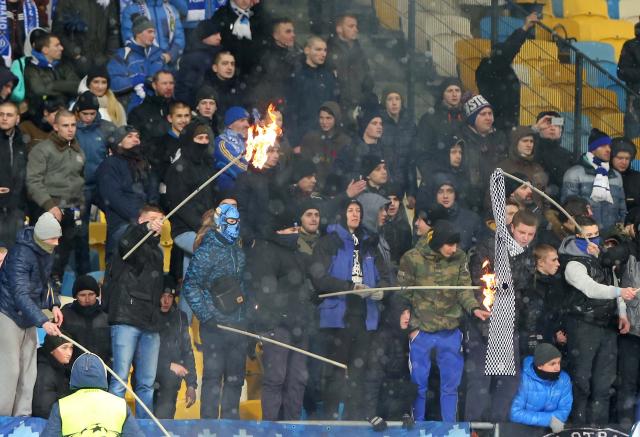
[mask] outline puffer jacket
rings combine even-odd
[[[619,172],[610,167],[608,175],[611,195],[613,199],[613,204],[604,201],[596,202],[591,199],[591,194],[596,174],[596,171],[588,161],[585,153],[577,165],[570,168],[565,174],[563,180],[561,196],[561,201],[564,202],[569,196],[576,195],[589,201],[593,212],[593,217],[603,231],[613,226],[617,223],[624,223],[625,217],[627,213],[624,189],[623,186],[623,180]]]
[[[532,356],[528,356],[524,360],[521,383],[517,394],[512,403],[510,418],[512,422],[536,426],[549,427],[552,416],[565,423],[571,411],[573,401],[571,380],[568,374],[562,370],[558,381],[548,381],[541,378],[533,371],[534,360]]]
[[[400,261],[398,277],[398,284],[402,286],[423,286],[444,285],[471,286],[471,281],[466,253],[459,249],[449,258],[445,258],[438,252],[433,251],[429,246],[426,238],[422,238],[415,247],[404,255]],[[481,307],[472,290],[416,290],[408,292],[407,296],[412,306],[411,328],[431,332],[458,328],[463,314],[463,308],[469,314]]]
[[[233,313],[224,315],[215,305],[210,289],[213,280],[226,276],[233,276],[240,282],[244,293],[244,284],[245,256],[238,243],[229,243],[214,230],[209,230],[204,237],[201,244],[196,250],[192,258],[184,279],[182,294],[198,319],[203,324],[213,320],[222,324],[230,324],[237,327],[246,326],[246,310],[242,307]],[[247,305],[245,292],[245,303],[243,307]]]
[[[10,318],[20,327],[24,329],[35,326],[40,328],[48,319],[41,310],[50,308],[54,305],[60,305],[57,296],[52,293],[48,295],[48,280],[53,262],[53,256],[46,252],[35,243],[33,235],[33,227],[29,227],[22,230],[18,235],[15,245],[9,252],[0,269],[0,312]]]

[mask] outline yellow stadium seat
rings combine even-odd
[[[634,25],[624,20],[613,20],[597,17],[577,17],[573,19],[579,24],[579,32],[576,38],[581,41],[605,41],[619,39],[630,39],[634,38]]]
[[[173,243],[171,236],[171,226],[169,220],[165,220],[162,229],[160,239],[160,246],[162,247],[164,255],[164,272],[168,272],[170,267],[170,262],[171,250]]]
[[[624,136],[624,114],[619,112],[613,113],[602,113],[597,117],[592,117],[592,126],[599,129],[604,132],[613,137],[616,136]]]
[[[636,147],[636,157],[640,157],[640,137],[637,137],[632,140]]]
[[[579,25],[574,19],[546,17],[545,15],[542,23],[553,30],[558,36],[565,38],[577,38],[580,32]],[[536,26],[536,38],[539,40],[543,40],[552,41],[552,34],[547,31],[540,26]]]
[[[530,63],[538,61],[558,61],[558,50],[556,44],[549,41],[527,40],[514,60],[515,63]]]
[[[480,59],[489,56],[491,51],[491,41],[488,39],[473,38],[475,39],[462,39],[455,42],[454,49],[457,63],[461,63],[465,60],[470,59]]]
[[[533,88],[524,86],[521,89],[520,120],[520,125],[530,125],[535,123],[535,118],[538,113],[542,111],[554,110],[560,112],[566,111],[570,99],[565,96],[556,88],[539,86]]]
[[[374,7],[379,24],[386,29],[395,30],[400,30],[400,24],[401,18],[395,0],[374,0]]]
[[[466,90],[472,91],[475,93],[480,93],[476,83],[475,73],[482,59],[468,59],[457,65],[460,79],[462,83]]]
[[[585,110],[591,109],[606,112],[618,112],[617,98],[617,94],[613,91],[601,88],[589,87],[585,86],[582,91],[582,108]],[[572,85],[559,85],[555,87],[560,89],[563,95],[567,97],[573,106],[575,99],[575,87]],[[573,107],[566,109],[568,111],[573,111]]]
[[[556,62],[557,63],[550,63],[543,66],[540,69],[541,75],[534,75],[533,82],[536,85],[543,85],[545,84],[550,85],[575,84],[575,65]],[[586,81],[586,72],[583,68],[583,81]]]
[[[599,17],[608,18],[608,9],[606,0],[563,0],[563,16],[568,18],[585,16],[592,17]]]
[[[258,421],[262,419],[261,400],[248,400],[240,403],[240,407],[239,414],[241,420],[251,420]]]
[[[615,54],[615,59],[618,63],[622,47],[627,40],[625,39],[605,39],[600,41],[600,42],[604,42],[609,44],[613,46]]]
[[[89,222],[89,246],[94,249],[98,252],[99,260],[99,267],[101,271],[104,271],[106,267],[105,259],[106,237],[107,231],[107,227],[105,222]]]

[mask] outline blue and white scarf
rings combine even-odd
[[[10,33],[7,16],[7,9],[6,0],[0,0],[0,54],[3,58],[6,66],[10,67],[12,60]],[[32,0],[23,0],[23,7],[24,27],[25,35],[29,35],[32,30],[39,26],[38,8]]]
[[[608,175],[610,167],[609,162],[605,162],[596,157],[590,152],[586,152],[586,159],[596,171],[596,175],[593,184],[592,191],[590,197],[594,202],[607,202],[613,204],[613,199],[611,193]]]
[[[250,25],[250,19],[253,13],[250,9],[245,10],[238,7],[234,1],[230,0],[231,9],[235,12],[238,17],[233,26],[232,33],[235,36],[239,39],[245,38],[251,41],[252,37]]]
[[[197,22],[202,21],[211,17],[218,9],[226,4],[228,0],[188,0],[188,10],[187,14],[186,21],[191,22]],[[211,7],[207,8],[207,4],[211,4]]]

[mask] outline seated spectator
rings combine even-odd
[[[31,62],[32,47],[35,45],[35,41],[39,39],[43,35],[48,33],[48,30],[42,27],[35,27],[30,29],[27,35],[27,39],[24,43],[23,56],[15,59],[10,65],[10,70],[19,80],[15,85],[11,96],[11,100],[19,104],[25,101],[26,90],[24,76],[24,71],[27,64]],[[42,13],[46,16],[46,10]]]
[[[108,72],[106,66],[97,66],[89,69],[86,76],[81,81],[77,91],[79,95],[88,90],[92,92],[97,97],[99,104],[99,111],[101,119],[112,123],[117,127],[125,126],[127,120],[126,113],[122,104],[118,101],[110,87],[111,78]]]
[[[304,50],[305,58],[297,64],[288,87],[287,102],[287,118],[293,144],[297,145],[306,133],[314,129],[316,125],[318,110],[324,102],[337,100],[337,90],[336,79],[332,71],[325,63],[327,55],[327,46],[324,40],[316,36],[310,36],[307,41]]]
[[[43,101],[53,97],[61,97],[65,104],[75,97],[79,79],[74,70],[70,65],[61,61],[64,48],[56,34],[40,34],[33,46],[31,61],[25,65],[24,73],[26,92],[26,97],[29,103],[29,113],[33,116],[42,113]]]
[[[180,61],[180,68],[177,73],[176,78],[176,88],[175,92],[176,98],[193,106],[197,105],[195,98],[199,91],[206,72],[214,64],[214,60],[217,54],[222,50],[221,43],[220,29],[216,27],[214,23],[209,20],[205,20],[200,22],[194,32],[192,43],[186,46],[185,51]]]
[[[550,428],[555,434],[562,431],[571,411],[573,400],[571,380],[568,374],[561,370],[561,353],[553,345],[546,343],[541,343],[536,348],[533,356],[528,356],[524,359],[520,387],[511,407],[510,417],[512,422]]]
[[[316,165],[317,171],[317,179],[319,191],[324,192],[325,181],[331,170],[334,162],[339,153],[351,143],[351,139],[344,131],[342,125],[342,114],[339,105],[335,102],[329,101],[322,104],[318,112],[318,123],[319,127],[305,134],[300,143],[300,152],[303,158],[310,160]]]
[[[563,133],[564,120],[558,112],[554,111],[543,111],[536,116],[536,124],[531,128],[538,133],[534,139],[535,143],[534,160],[540,164],[549,178],[548,188],[547,193],[555,198],[559,195],[562,185],[563,176],[568,169],[575,164],[575,159],[572,153],[561,146],[561,141]]]
[[[391,262],[397,270],[401,256],[407,251],[412,248],[412,231],[402,199],[401,195],[402,191],[396,184],[389,184],[386,188],[387,198],[389,201],[387,211],[388,217],[382,229],[383,234],[390,247],[390,252]]]
[[[93,65],[106,65],[112,52],[116,51],[120,46],[120,35],[118,11],[118,4],[113,1],[109,2],[85,0],[60,0],[56,3],[52,26],[52,32],[60,37],[62,43],[65,47],[65,57],[73,64],[79,77],[83,77]]]
[[[157,137],[153,140],[146,139],[144,150],[144,154],[156,176],[159,181],[164,182],[165,174],[168,168],[175,159],[180,145],[179,137],[184,129],[191,121],[191,109],[188,104],[180,101],[174,101],[169,104],[166,116],[166,121],[168,125],[168,130],[162,135]]]
[[[0,103],[2,103],[9,100],[12,94],[14,88],[19,81],[18,77],[13,74],[8,68],[3,65],[0,65]]]
[[[365,365],[368,369],[364,387],[367,416],[375,431],[382,431],[387,428],[386,420],[403,421],[403,428],[412,429],[414,422],[412,415],[412,400],[417,396],[417,387],[411,380],[409,365],[409,344],[408,340],[410,317],[410,306],[406,300],[398,295],[393,295],[382,314],[382,321],[380,329],[374,334],[372,342],[375,346],[369,351]]]
[[[165,285],[160,300],[161,321],[160,336],[160,348],[156,378],[156,389],[154,399],[154,414],[160,419],[174,419],[178,394],[183,380],[187,384],[186,399],[186,408],[192,407],[196,400],[197,377],[189,327],[186,314],[180,310],[174,305],[175,293],[175,282],[168,279],[170,275],[165,275]]]
[[[215,137],[219,136],[219,126],[220,122],[218,114],[219,114],[217,103],[218,97],[214,89],[208,86],[203,86],[198,91],[196,95],[195,102],[196,104],[194,114],[195,118],[201,122],[208,125]]]
[[[73,345],[69,342],[61,337],[57,336],[46,335],[43,346],[37,350],[37,376],[33,392],[32,417],[48,418],[53,404],[60,399],[70,393],[69,386],[69,376],[70,364],[73,352]]]
[[[43,437],[57,437],[63,434],[63,429],[76,434],[112,431],[124,437],[134,437],[143,435],[135,419],[124,400],[106,392],[108,386],[106,373],[103,364],[95,354],[84,353],[78,360],[78,364],[72,367],[70,382],[70,387],[72,394],[59,400],[53,405],[49,419],[41,435]],[[117,419],[117,425],[111,425]],[[101,431],[95,431],[98,425]],[[103,408],[95,408],[98,404]]]
[[[161,49],[155,46],[156,31],[152,22],[144,16],[137,16],[133,21],[132,36],[125,40],[125,46],[117,50],[108,63],[107,67],[112,83],[113,90],[129,113],[143,101],[149,91],[145,83],[165,67]]]
[[[225,114],[228,109],[234,106],[243,105],[245,102],[245,91],[236,74],[236,63],[235,58],[229,51],[223,50],[217,53],[211,66],[206,72],[202,81],[202,87],[206,86],[212,88],[218,97],[216,101],[219,114]]]
[[[109,256],[115,252],[118,243],[129,225],[138,219],[140,209],[147,203],[157,201],[158,197],[158,184],[154,177],[149,165],[143,155],[138,131],[130,126],[124,126],[114,131],[112,142],[112,155],[108,157],[101,163],[96,172],[97,185],[101,208],[105,212],[107,223],[107,252]]]
[[[8,55],[3,55],[8,66],[12,60],[16,60],[25,55],[24,50],[25,41],[28,46],[28,37],[31,31],[39,26],[47,27],[48,23],[48,18],[46,8],[43,8],[41,2],[36,0],[24,0],[20,1],[10,1],[6,3],[6,23],[7,29],[2,31],[7,38],[7,42],[11,44],[8,50]]]
[[[640,206],[640,172],[632,169],[631,165],[636,156],[636,146],[632,141],[624,137],[612,138],[611,153],[611,166],[622,175],[623,185],[627,209],[629,211]]]
[[[185,46],[185,37],[179,14],[175,7],[168,2],[161,0],[136,0],[132,2],[121,11],[121,32],[123,41],[128,41],[135,37],[136,33],[136,20],[138,16],[142,16],[153,23],[155,34],[155,44],[161,51],[162,60],[166,64],[176,64]]]
[[[174,77],[171,72],[164,70],[160,70],[153,75],[151,85],[153,93],[150,93],[145,96],[143,101],[130,112],[128,118],[128,123],[139,131],[141,140],[144,144],[148,144],[154,139],[169,131],[169,123],[167,119],[169,112],[169,105],[173,99],[174,89]]]
[[[249,116],[248,112],[242,107],[231,107],[226,111],[224,120],[225,130],[221,135],[215,138],[214,166],[216,170],[220,170],[226,166],[229,162],[245,153],[245,143],[250,125],[248,120]],[[239,175],[243,173],[247,170],[247,161],[243,157],[217,178],[216,183],[217,190],[220,192],[227,192],[233,189]]]
[[[588,152],[582,155],[580,162],[569,169],[564,175],[562,189],[562,202],[572,195],[577,195],[589,201],[593,213],[593,217],[599,228],[604,231],[615,225],[624,223],[627,212],[622,178],[618,171],[610,167],[611,147],[612,140],[609,136],[597,129],[592,129],[589,139]]]
[[[61,109],[66,109],[63,99],[55,97],[44,101],[41,114],[22,121],[19,126],[20,129],[23,133],[23,138],[26,143],[27,152],[30,152],[36,144],[47,139],[52,131],[54,122],[57,112]]]
[[[65,305],[62,309],[64,319],[61,328],[72,338],[100,357],[109,366],[111,362],[111,338],[108,317],[98,299],[100,292],[100,288],[96,280],[92,276],[84,275],[76,278],[72,291],[74,301]],[[81,355],[82,351],[75,349],[72,359],[72,364]]]

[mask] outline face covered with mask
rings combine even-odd
[[[240,219],[239,212],[236,206],[227,204],[223,204],[216,209],[215,218],[216,231],[226,240],[230,243],[234,242],[238,239],[239,235]]]
[[[583,238],[577,237],[575,240],[576,245],[582,252],[587,253],[588,253],[588,247],[590,242],[598,246],[600,245],[600,237],[588,238]]]

